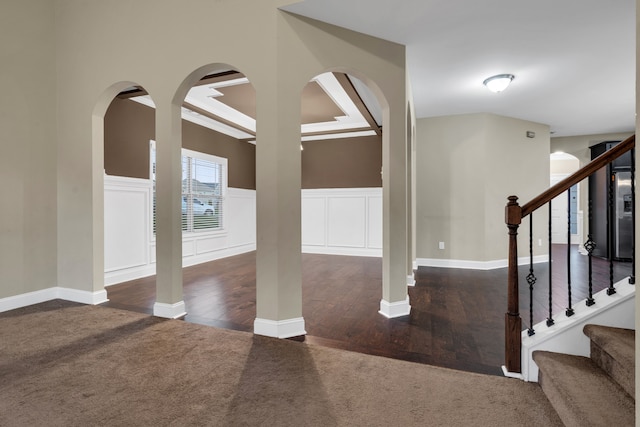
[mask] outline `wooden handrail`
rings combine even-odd
[[[521,318],[519,312],[519,285],[518,270],[517,239],[518,229],[522,219],[578,183],[630,150],[635,147],[635,134],[628,138],[611,149],[605,152],[575,173],[550,188],[521,207],[517,201],[517,196],[509,196],[509,201],[505,209],[505,221],[509,229],[508,284],[508,305],[505,317],[505,367],[507,371],[514,374],[521,372],[521,352],[522,348],[521,337]]]
[[[635,147],[635,134],[634,134],[611,149],[606,151],[595,159],[573,174],[561,181],[522,206],[521,211],[521,217],[523,218],[550,201],[587,177],[608,164],[623,154]]]

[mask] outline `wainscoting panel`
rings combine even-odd
[[[349,189],[310,189],[302,191],[302,234],[303,252],[360,256],[382,256],[382,188],[351,188]]]
[[[182,253],[183,259],[191,256],[196,255],[195,245],[196,239],[190,236],[188,237],[183,235],[182,249]],[[186,239],[184,238],[187,237]]]
[[[310,196],[304,197],[305,191],[303,191],[302,206],[302,245],[326,246],[327,220],[327,214],[326,209],[327,201],[326,197],[316,197]]]
[[[151,216],[153,199],[151,180],[106,176],[104,180],[105,222],[105,286],[155,274],[156,244],[153,233]],[[254,250],[256,246],[256,213],[255,190],[228,188],[225,203],[225,218],[224,229],[210,232],[196,232],[183,235],[183,265],[188,266]]]
[[[117,177],[110,177],[105,179],[104,200],[105,212],[104,217],[105,271],[108,272],[143,266],[149,263],[148,251],[149,213],[149,197],[151,188],[148,180],[134,179],[128,179]]]
[[[208,236],[204,238],[195,238],[196,252],[198,254],[202,254],[215,251],[221,250],[227,248],[227,242],[226,233],[219,235]]]
[[[382,250],[383,246],[383,237],[382,235],[383,221],[382,195],[368,198],[368,247]]]
[[[227,241],[228,247],[234,247],[250,245],[255,245],[256,239],[256,194],[255,190],[227,188],[227,201],[226,208],[228,213],[225,217],[225,222],[224,227],[228,232]]]
[[[302,252],[361,256],[382,256],[382,188],[357,188],[351,189],[302,190]],[[105,176],[105,284],[109,285],[155,274],[156,246],[151,217],[153,198],[150,180]],[[225,216],[224,229],[210,232],[196,232],[183,235],[183,265],[187,266],[255,250],[256,246],[256,190],[228,188],[225,201]]]
[[[329,197],[328,220],[328,246],[345,247],[364,248],[366,244],[366,237],[365,233],[366,221],[366,197]]]

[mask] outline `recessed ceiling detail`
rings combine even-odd
[[[301,123],[307,125],[333,121],[337,117],[345,116],[345,112],[337,105],[318,82],[314,80],[309,82],[303,89],[301,103]]]
[[[253,106],[255,112],[255,92],[246,78],[231,80],[230,81],[192,87],[185,98],[184,103],[197,108],[200,114],[206,113],[210,113],[213,120],[220,118],[227,122],[234,123],[244,130],[248,130],[255,135],[256,124],[256,120],[248,115],[229,105],[234,103],[231,97],[225,97],[223,93],[218,89],[241,86],[245,89],[244,94],[250,98],[235,102],[235,103],[242,102]]]
[[[317,76],[304,87],[301,102],[301,128],[302,140],[312,140],[357,137],[380,134],[380,130],[370,106],[365,105],[361,97],[345,74],[327,72]],[[256,130],[256,93],[248,79],[239,72],[227,72],[205,77],[189,91],[183,103],[182,114],[183,119],[239,139],[248,141],[255,140]],[[131,88],[120,94],[120,98],[127,98],[151,107],[155,108],[151,99],[145,92]]]

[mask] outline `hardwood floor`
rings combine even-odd
[[[309,343],[473,372],[502,375],[501,366],[504,362],[504,314],[506,310],[506,269],[484,271],[420,267],[416,272],[416,286],[408,288],[412,309],[410,315],[388,320],[378,313],[382,292],[382,262],[380,258],[303,254],[303,315],[305,319],[307,335],[304,340]],[[255,297],[255,253],[252,252],[183,269],[184,299],[187,311],[186,321],[218,327],[251,332],[256,314]],[[155,297],[155,276],[107,287],[109,301],[103,305],[152,314]],[[536,264],[535,269],[538,281],[534,295],[534,322],[546,319],[548,310],[547,277],[547,264]],[[587,259],[572,248],[574,299],[584,298],[586,285],[582,284]],[[567,283],[563,265],[566,261],[566,246],[553,249],[553,282]],[[593,292],[608,286],[608,262],[594,258],[594,278],[599,280]],[[522,267],[520,287],[523,325],[528,326],[528,287],[524,279],[529,267]],[[562,285],[552,294],[555,311],[565,309],[566,292]],[[615,276],[621,278],[630,274],[631,263],[615,263]]]

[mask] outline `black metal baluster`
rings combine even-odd
[[[530,264],[529,273],[526,278],[526,280],[529,285],[529,315],[530,319],[528,331],[527,332],[529,337],[535,334],[533,327],[533,289],[537,279],[534,273],[533,266],[533,213],[529,214],[530,220],[530,228],[529,233],[530,237],[529,242]]]
[[[631,203],[632,225],[632,264],[631,275],[629,279],[629,284],[635,284],[635,245],[636,241],[635,232],[636,232],[635,225],[635,148],[631,150]]]
[[[553,326],[554,322],[552,315],[552,203],[553,202],[549,201],[548,229],[548,242],[549,250],[548,248],[549,256],[548,266],[549,276],[549,296],[548,294],[549,302],[549,316],[546,321],[547,326]]]
[[[612,295],[616,293],[613,282],[614,282],[614,253],[613,242],[614,228],[613,228],[615,219],[614,216],[614,193],[615,189],[614,186],[616,174],[612,171],[610,174],[608,197],[608,230],[607,243],[609,258],[609,286],[606,291],[607,295]]]
[[[571,282],[571,228],[571,187],[566,194],[568,194],[567,203],[567,263],[566,261],[567,269],[567,275],[568,297],[568,306],[565,313],[567,317],[573,316],[574,312],[572,307]]]
[[[586,301],[586,306],[591,306],[595,304],[595,302],[592,296],[592,290],[593,286],[592,277],[592,254],[596,247],[596,243],[592,240],[592,223],[593,217],[592,213],[593,205],[592,201],[590,198],[588,206],[589,232],[587,241],[584,243],[584,247],[588,254],[588,297]]]

